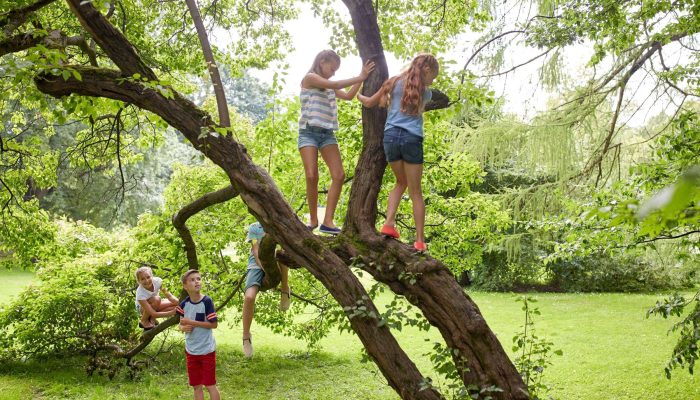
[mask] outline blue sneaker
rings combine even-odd
[[[339,234],[341,231],[341,229],[336,227],[330,227],[326,226],[322,223],[319,228],[319,232],[327,234],[335,235]]]

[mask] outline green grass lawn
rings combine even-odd
[[[564,356],[553,358],[554,365],[545,372],[545,380],[555,387],[551,394],[558,399],[650,399],[683,400],[700,399],[700,384],[684,371],[676,371],[670,381],[663,376],[663,368],[675,342],[666,332],[671,322],[656,318],[645,319],[645,310],[659,298],[654,295],[603,294],[533,294],[542,313],[535,322],[539,334],[554,342],[554,348],[564,350]],[[215,333],[218,344],[218,385],[224,399],[398,399],[372,364],[364,364],[359,361],[360,342],[354,335],[335,333],[323,340],[321,351],[308,354],[302,342],[278,335],[254,325],[255,358],[244,360],[240,347],[240,328],[223,321]],[[111,381],[101,376],[86,377],[81,358],[13,363],[0,366],[0,399],[189,399],[192,395],[187,383],[184,358],[178,350],[162,359],[152,371],[133,381],[122,375]],[[506,349],[510,350],[511,339],[522,324],[524,316],[514,295],[497,293],[471,293],[491,327],[498,335]],[[427,358],[423,356],[438,338],[437,332],[425,333],[407,329],[396,334],[399,340],[424,374],[434,377]],[[16,293],[31,280],[32,274],[1,270],[0,275],[6,283],[0,290],[0,301]]]

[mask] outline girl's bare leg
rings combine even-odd
[[[335,211],[338,203],[343,183],[344,183],[345,175],[338,146],[334,144],[325,146],[320,151],[322,157],[329,169],[331,177],[331,184],[328,191],[327,201],[323,223],[326,227],[336,227],[333,220]]]
[[[395,219],[398,207],[400,203],[403,194],[408,186],[406,174],[403,160],[400,160],[389,163],[393,173],[394,173],[396,179],[396,183],[394,187],[390,192],[388,198],[387,212],[385,224],[389,226],[394,227],[396,223]]]
[[[411,199],[416,230],[416,242],[424,242],[425,240],[424,232],[425,218],[425,205],[423,197],[421,184],[423,168],[423,164],[415,164],[405,163],[404,167],[408,184],[409,195]]]
[[[299,149],[300,154],[303,162],[306,182],[306,192],[310,218],[309,223],[312,226],[318,225],[317,204],[318,206],[318,179],[319,175],[318,170],[318,148],[311,146],[306,146]]]

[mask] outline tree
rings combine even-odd
[[[56,97],[106,98],[151,112],[179,131],[197,148],[226,173],[233,188],[265,229],[285,250],[280,259],[307,269],[325,286],[347,313],[350,324],[389,383],[404,398],[434,399],[441,397],[436,389],[429,386],[411,361],[398,344],[360,283],[347,267],[352,262],[421,309],[426,319],[440,331],[452,354],[464,385],[475,393],[496,389],[492,397],[508,399],[527,399],[527,392],[521,378],[476,306],[457,284],[449,270],[441,263],[429,256],[418,255],[405,245],[379,236],[374,227],[377,211],[377,196],[386,164],[381,149],[381,136],[385,115],[382,110],[363,110],[363,151],[356,167],[343,234],[331,240],[323,240],[311,234],[298,219],[265,171],[253,163],[242,145],[227,134],[228,130],[216,125],[210,116],[196,107],[170,86],[161,81],[150,63],[139,55],[139,49],[149,41],[148,36],[129,39],[123,33],[133,27],[128,14],[121,14],[121,31],[108,20],[115,8],[112,3],[96,4],[106,6],[106,14],[102,14],[91,2],[67,0],[81,27],[68,20],[66,30],[80,32],[81,44],[89,37],[107,57],[99,61],[115,64],[116,68],[88,67],[71,62],[70,57],[58,57],[58,63],[46,59],[59,53],[41,50],[50,36],[48,31],[16,33],[38,11],[54,1],[42,0],[33,4],[9,10],[0,24],[8,33],[0,44],[0,56],[28,49],[40,49],[38,73],[33,80],[40,92]],[[375,60],[379,70],[366,84],[365,93],[374,92],[388,75],[377,18],[371,1],[348,1],[344,3],[350,11],[361,58]],[[170,63],[186,68],[192,60],[185,58]],[[66,42],[59,48],[64,52],[72,43]],[[87,45],[88,57],[95,52]],[[165,54],[178,49],[164,49]],[[66,37],[64,32],[58,32],[59,37]],[[46,12],[56,12],[57,6]]]

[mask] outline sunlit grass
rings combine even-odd
[[[676,339],[665,334],[672,322],[657,318],[645,319],[645,312],[660,296],[644,294],[532,294],[542,314],[534,321],[538,334],[554,342],[554,348],[564,350],[564,357],[552,357],[554,365],[545,371],[545,381],[553,385],[552,395],[559,399],[648,399],[687,400],[700,398],[700,384],[684,371],[676,371],[670,381],[663,376],[663,369]],[[360,362],[360,342],[354,335],[333,333],[321,342],[321,350],[309,353],[302,342],[275,334],[259,326],[253,326],[255,357],[249,361],[242,357],[239,326],[230,326],[231,317],[228,311],[215,333],[218,345],[218,385],[224,399],[398,399],[373,365]],[[0,365],[0,399],[42,398],[47,399],[191,399],[182,353],[178,350],[161,359],[151,373],[144,373],[134,382],[122,374],[112,381],[100,376],[86,377],[81,358]],[[520,329],[524,316],[513,294],[470,292],[489,324],[499,337],[506,350],[510,351],[512,336]],[[424,374],[435,377],[425,355],[439,335],[434,331],[427,333],[407,329],[395,335]],[[0,301],[16,293],[31,280],[32,274],[13,271],[1,271],[0,275],[7,284],[0,287]]]

